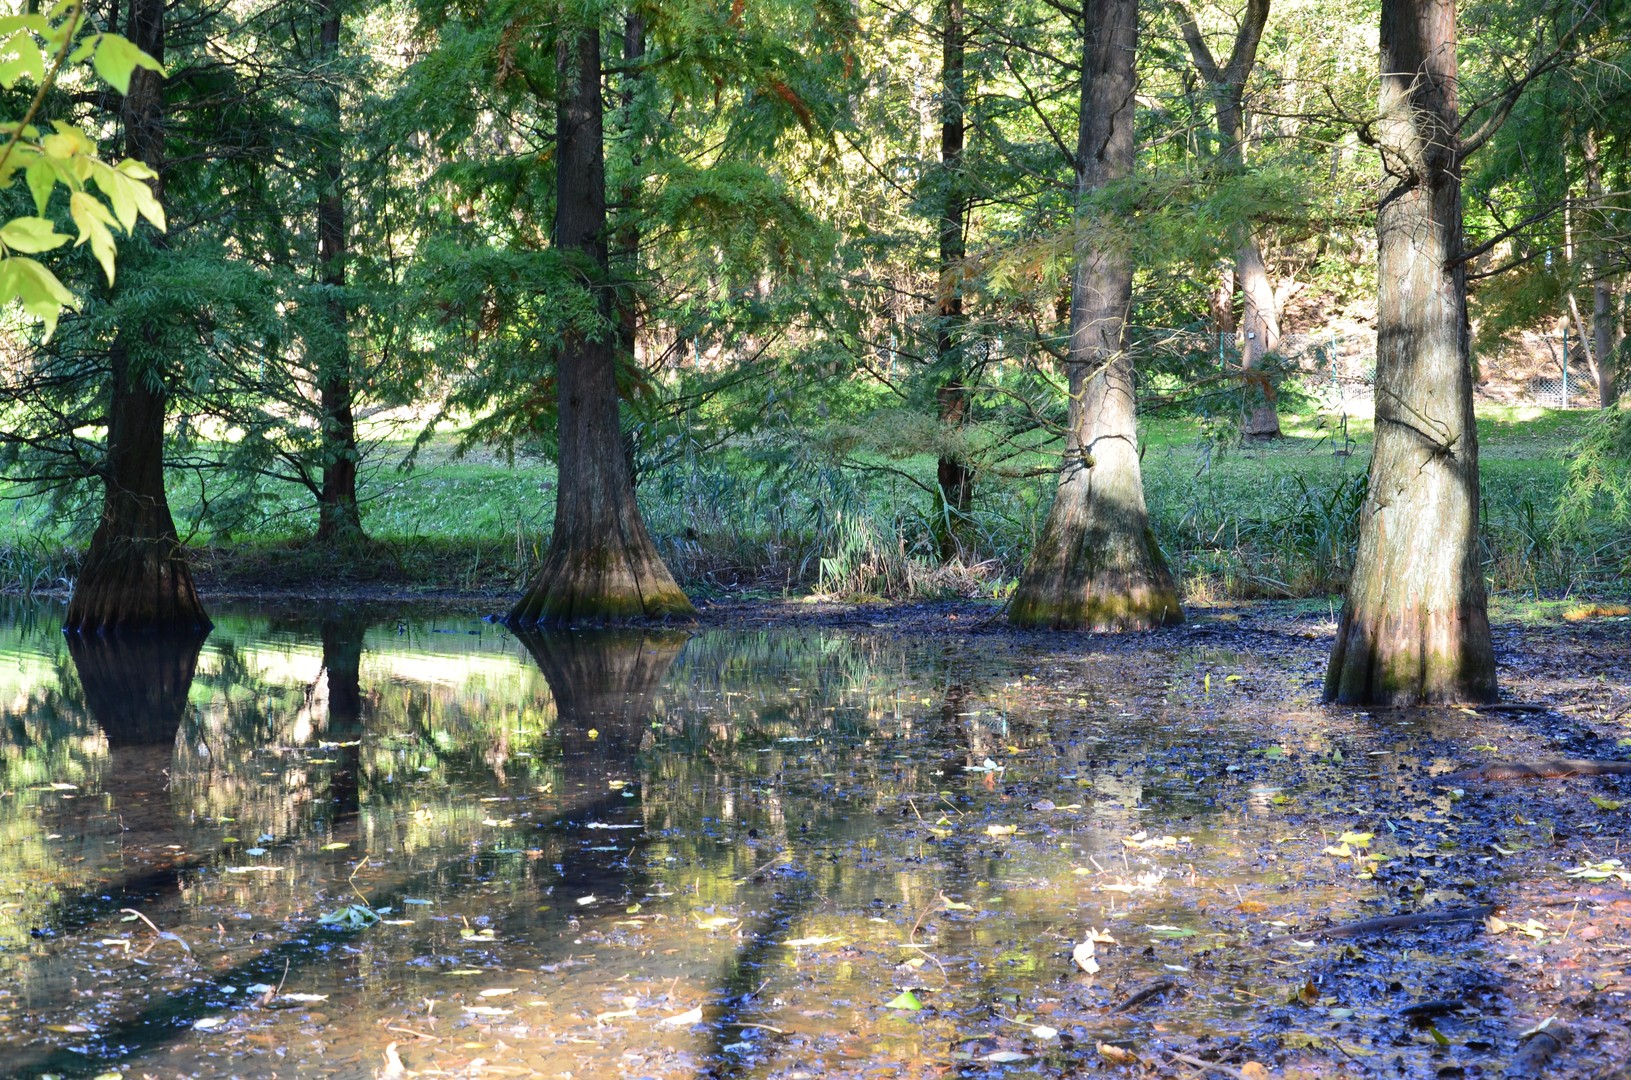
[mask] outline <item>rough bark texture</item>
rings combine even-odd
[[[1125,319],[1131,296],[1132,268],[1128,253],[1102,230],[1089,229],[1078,247],[1073,273],[1068,358],[1069,393],[1067,447],[1056,497],[1042,535],[1011,602],[1009,619],[1018,626],[1130,631],[1183,621],[1172,578],[1149,525],[1137,448],[1133,368],[1124,346]],[[1137,0],[1094,0],[1087,8],[1077,162],[1079,195],[1084,197],[1132,171]]]
[[[211,624],[202,606],[165,497],[163,463],[167,395],[159,375],[132,355],[132,345],[142,346],[140,328],[125,328],[111,345],[107,448],[101,471],[104,487],[103,512],[88,548],[64,621],[67,631],[103,633],[207,630]],[[164,99],[162,77],[144,69],[135,70],[123,107],[127,154],[159,172],[154,192],[162,200]],[[162,62],[164,41],[164,0],[131,0],[125,33],[131,41]]]
[[[1229,172],[1243,168],[1245,141],[1244,88],[1253,68],[1269,12],[1270,0],[1247,0],[1228,62],[1220,67],[1187,8],[1179,7],[1180,24],[1194,64],[1212,95],[1220,140],[1219,164]],[[1264,356],[1278,348],[1280,333],[1275,291],[1256,237],[1247,223],[1235,239],[1236,254],[1233,278],[1244,300],[1241,327],[1245,336],[1241,362],[1243,376],[1259,367]],[[1267,378],[1243,378],[1249,404],[1241,426],[1242,436],[1266,440],[1281,437],[1274,386]]]
[[[939,278],[935,350],[938,364],[946,372],[936,394],[940,422],[955,431],[967,423],[970,404],[962,337],[966,321],[961,282],[961,266],[966,254],[966,223],[968,200],[963,182],[966,72],[963,0],[944,0],[942,25],[941,164],[945,186],[938,236]],[[941,557],[947,561],[962,555],[970,545],[968,535],[975,479],[972,467],[960,457],[942,453],[937,462],[937,480],[943,511],[937,519],[936,534]]]
[[[1600,406],[1605,409],[1613,407],[1617,401],[1615,361],[1617,323],[1612,284],[1606,277],[1599,277],[1593,286],[1592,337]],[[1594,232],[1607,223],[1601,221],[1603,194],[1601,163],[1595,131],[1588,129],[1582,141],[1586,190]],[[1593,258],[1593,270],[1600,274],[1602,269],[1597,264],[1608,260]]]
[[[640,514],[620,430],[614,346],[604,339],[572,335],[561,343],[557,364],[559,476],[554,527],[550,546],[539,573],[508,616],[512,625],[599,623],[651,618],[690,618],[696,612],[660,558]],[[586,277],[598,285],[608,278],[607,226],[599,38],[595,28],[564,32],[556,53],[560,96],[557,113],[555,244],[578,257]],[[596,292],[608,304],[604,288]]]
[[[321,104],[326,129],[318,140],[321,191],[317,203],[319,279],[334,292],[325,303],[328,324],[316,350],[323,443],[323,466],[319,502],[319,541],[354,540],[363,534],[356,494],[359,454],[353,410],[353,388],[348,335],[348,310],[340,293],[345,288],[347,245],[339,96],[331,79],[322,83]],[[321,56],[330,67],[338,59],[341,28],[340,0],[319,0]]]
[[[517,634],[543,672],[556,703],[558,736],[575,780],[581,776],[585,764],[597,763],[612,768],[626,768],[650,733],[648,721],[657,691],[690,636],[675,630],[638,631],[624,630],[525,632]]]
[[[1479,483],[1465,301],[1456,84],[1456,33],[1454,0],[1383,0],[1381,21],[1381,82],[1379,136],[1387,186],[1378,212],[1379,280],[1376,433],[1356,563],[1326,677],[1326,699],[1359,704],[1403,704],[1450,701],[1484,702],[1496,697],[1495,667],[1478,552]]]

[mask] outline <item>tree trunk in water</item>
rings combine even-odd
[[[1495,667],[1478,546],[1479,485],[1463,263],[1454,0],[1383,0],[1381,19],[1381,81],[1379,137],[1387,185],[1378,214],[1379,279],[1376,435],[1355,566],[1326,678],[1326,699],[1353,704],[1406,704],[1449,701],[1486,702],[1496,697]]]
[[[141,350],[141,331],[122,329],[110,348],[110,391],[106,456],[101,469],[104,488],[103,511],[79,573],[65,619],[65,629],[74,632],[198,632],[210,627],[177,535],[164,491],[164,435],[168,396],[152,357],[132,356],[132,345]],[[156,197],[163,199],[163,83],[159,73],[137,68],[123,105],[127,155],[148,165],[161,177],[153,182]],[[162,63],[164,0],[131,0],[125,36]]]
[[[317,363],[323,444],[323,471],[319,503],[318,541],[355,541],[363,536],[357,499],[358,448],[354,415],[346,300],[340,295],[345,286],[347,245],[339,94],[330,82],[325,82],[321,97],[325,129],[319,140],[321,192],[317,204],[319,278],[332,292],[326,301],[327,327],[319,342]],[[339,57],[341,25],[340,0],[319,0],[321,52],[326,65],[333,66]]]
[[[1123,340],[1132,284],[1131,259],[1119,242],[1085,222],[1089,231],[1078,245],[1073,276],[1068,359],[1069,394],[1067,446],[1056,497],[1042,535],[1011,602],[1009,621],[1020,626],[1130,631],[1183,621],[1174,583],[1149,524],[1137,451],[1133,368]],[[1077,160],[1079,199],[1131,173],[1134,157],[1133,128],[1138,0],[1094,0],[1087,8]]]
[[[558,479],[555,522],[550,546],[538,575],[508,615],[513,625],[595,623],[647,618],[690,618],[696,612],[661,560],[640,514],[621,434],[614,348],[607,340],[572,333],[561,342],[557,359],[558,431]],[[608,275],[607,222],[598,29],[582,28],[563,32],[556,54],[560,98],[557,110],[555,244],[561,251],[576,254],[593,287],[603,285]],[[604,288],[596,288],[604,314],[610,317]]]
[[[626,770],[650,732],[649,717],[663,680],[690,637],[682,631],[597,630],[586,632],[521,633],[517,634],[542,671],[555,699],[558,734],[572,780],[582,779],[584,773]]]
[[[968,422],[969,393],[962,338],[965,321],[960,268],[965,256],[967,203],[962,174],[965,144],[965,36],[963,0],[944,0],[942,27],[941,166],[945,188],[939,231],[939,280],[935,347],[938,365],[946,372],[936,394],[940,423],[957,432]],[[947,561],[961,556],[968,547],[968,527],[974,489],[974,472],[962,456],[942,453],[937,462],[937,481],[942,503],[935,521],[940,557]]]
[[[105,735],[111,748],[150,746],[172,748],[187,708],[189,691],[206,633],[158,634],[104,638],[75,634],[67,635],[68,648],[84,690],[86,707]]]
[[[1250,223],[1241,227],[1237,240],[1234,279],[1242,292],[1244,344],[1240,360],[1247,405],[1240,432],[1246,438],[1265,439],[1281,438],[1274,387],[1266,375],[1253,375],[1264,356],[1278,348],[1280,333],[1275,291]],[[1220,163],[1232,173],[1243,169],[1245,143],[1244,86],[1251,73],[1269,13],[1270,0],[1248,0],[1228,62],[1220,69],[1188,8],[1178,7],[1180,22],[1195,67],[1213,95],[1221,147]]]

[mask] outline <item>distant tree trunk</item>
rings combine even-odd
[[[107,413],[107,450],[101,471],[104,487],[103,511],[86,554],[65,618],[65,630],[105,633],[207,630],[211,625],[200,601],[169,510],[164,487],[164,437],[168,395],[140,328],[121,328],[110,349],[110,394]],[[146,164],[159,174],[154,193],[163,199],[164,89],[160,74],[137,68],[122,106],[127,155]],[[125,35],[148,54],[163,61],[165,0],[131,0]],[[162,236],[155,236],[152,242],[162,247]]]
[[[538,575],[508,615],[515,625],[591,623],[647,618],[691,618],[696,612],[660,558],[640,514],[620,429],[614,344],[598,336],[570,333],[560,344],[556,363],[558,408],[558,478],[555,522],[550,546]],[[557,49],[558,90],[554,242],[557,248],[576,257],[585,275],[598,287],[608,278],[607,224],[599,36],[597,28],[563,29]],[[596,288],[603,314],[612,320],[604,288]]]
[[[1084,220],[1085,238],[1079,242],[1073,271],[1068,354],[1069,400],[1065,458],[1054,503],[1042,535],[1011,602],[1009,621],[1022,626],[1130,631],[1183,621],[1174,583],[1149,525],[1137,448],[1133,366],[1125,347],[1125,320],[1131,297],[1133,265],[1121,242]],[[1097,190],[1130,174],[1134,162],[1135,52],[1137,41],[1137,0],[1095,0],[1087,5],[1077,157],[1079,199],[1084,203]]]
[[[1183,5],[1177,9],[1193,63],[1212,93],[1221,145],[1220,162],[1227,170],[1238,172],[1243,167],[1245,136],[1243,95],[1269,14],[1270,0],[1248,0],[1228,62],[1219,68],[1192,15]],[[1243,374],[1257,370],[1264,356],[1278,348],[1280,329],[1274,288],[1250,223],[1246,223],[1237,238],[1234,277],[1244,299],[1242,325],[1245,337],[1241,362]],[[1274,387],[1268,378],[1246,376],[1245,381],[1250,407],[1242,421],[1241,434],[1247,438],[1266,439],[1281,438]]]
[[[1378,213],[1379,285],[1375,440],[1357,556],[1326,679],[1325,698],[1354,705],[1494,700],[1496,674],[1478,546],[1479,482],[1467,325],[1458,125],[1455,0],[1383,0],[1381,15],[1381,93],[1377,133],[1387,185]]]
[[[1598,276],[1593,286],[1592,338],[1600,405],[1604,409],[1613,407],[1617,401],[1615,361],[1617,323],[1612,285],[1606,277]],[[1590,209],[1590,233],[1594,238],[1606,224],[1601,220],[1603,193],[1601,164],[1595,130],[1588,128],[1583,139],[1584,178]],[[1601,258],[1592,260],[1595,275],[1602,275]],[[1589,241],[1594,248],[1600,246],[1600,241]]]
[[[323,130],[317,139],[321,187],[317,204],[319,279],[332,292],[325,303],[328,324],[318,342],[318,374],[323,445],[323,471],[319,502],[318,541],[358,540],[362,533],[357,497],[358,448],[353,410],[353,384],[350,360],[347,305],[341,294],[345,288],[347,246],[340,102],[333,69],[339,57],[342,22],[339,0],[319,0],[321,54],[326,71],[319,85]]]
[[[969,421],[969,398],[963,336],[966,321],[961,282],[961,266],[966,254],[967,197],[963,174],[965,142],[966,45],[963,0],[944,0],[942,21],[941,166],[945,186],[939,230],[939,277],[935,349],[938,363],[945,373],[936,395],[940,422],[952,430],[960,430]],[[941,558],[949,561],[965,552],[975,476],[967,461],[959,455],[942,453],[937,462],[937,481],[943,506],[935,522]]]

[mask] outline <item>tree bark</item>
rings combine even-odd
[[[107,416],[107,449],[101,472],[104,488],[103,509],[76,582],[65,619],[65,629],[75,633],[194,632],[210,628],[171,516],[164,489],[164,438],[168,395],[158,363],[140,328],[122,328],[110,348],[110,391]],[[122,108],[127,155],[144,163],[160,175],[153,183],[156,197],[163,199],[164,89],[161,75],[139,67],[133,74]],[[162,63],[164,48],[164,0],[131,0],[125,33],[132,42]],[[152,241],[162,248],[162,235]]]
[[[1069,401],[1066,452],[1056,496],[1042,535],[1010,604],[1010,622],[1023,626],[1129,631],[1183,621],[1173,580],[1149,525],[1137,448],[1133,366],[1125,348],[1125,318],[1131,300],[1132,263],[1123,243],[1107,230],[1079,218],[1084,230],[1073,270],[1068,354]],[[1084,207],[1092,193],[1130,174],[1134,163],[1135,55],[1137,40],[1137,0],[1093,0],[1087,5],[1077,155],[1079,205]]]
[[[341,108],[333,70],[339,56],[342,21],[339,0],[318,0],[321,51],[326,76],[320,81],[321,130],[317,142],[321,188],[317,204],[319,278],[330,294],[325,301],[326,326],[316,345],[323,448],[317,539],[322,542],[355,541],[363,536],[356,491],[359,454],[353,410],[353,385],[349,346],[349,317],[345,299],[347,243],[344,191],[343,145],[340,136]]]
[[[1281,437],[1274,386],[1267,377],[1247,375],[1260,367],[1263,357],[1277,348],[1281,337],[1275,291],[1254,232],[1247,222],[1234,240],[1236,251],[1234,277],[1244,300],[1241,325],[1245,338],[1240,364],[1249,405],[1242,419],[1242,436],[1267,440]],[[1269,13],[1270,0],[1248,0],[1228,62],[1220,69],[1188,8],[1178,6],[1180,22],[1193,62],[1212,94],[1220,139],[1219,163],[1226,171],[1238,173],[1244,167],[1245,130],[1243,97]]]
[[[945,186],[938,235],[939,277],[935,347],[938,364],[945,373],[935,395],[941,424],[955,431],[962,429],[969,419],[970,396],[962,338],[966,322],[961,281],[961,265],[966,255],[967,197],[963,174],[965,144],[966,40],[963,0],[944,0],[942,19],[941,167]],[[968,535],[975,480],[974,472],[964,457],[943,452],[937,460],[937,481],[942,503],[936,519],[936,536],[941,558],[947,561],[960,556],[970,547]]]
[[[1617,401],[1615,362],[1615,331],[1617,323],[1612,285],[1609,280],[1601,275],[1600,259],[1593,259],[1593,270],[1598,277],[1593,286],[1592,337],[1600,406],[1605,409],[1613,407]],[[1591,233],[1596,234],[1606,224],[1601,220],[1603,195],[1601,163],[1595,130],[1588,128],[1582,141],[1586,192],[1591,212]],[[1601,243],[1593,239],[1592,245],[1595,249]]]
[[[574,332],[561,342],[556,363],[558,406],[558,477],[555,521],[550,546],[538,575],[508,615],[513,625],[595,623],[650,618],[690,618],[696,613],[660,557],[641,517],[620,429],[615,346],[603,337]],[[590,26],[563,30],[557,48],[558,90],[554,243],[577,258],[609,325],[607,224],[599,32]]]
[[[1466,308],[1458,123],[1455,0],[1383,0],[1381,16],[1381,84],[1378,132],[1386,187],[1378,213],[1379,278],[1376,434],[1356,561],[1325,682],[1326,699],[1353,704],[1408,704],[1451,701],[1486,702],[1496,697],[1496,676],[1478,547],[1479,481]]]

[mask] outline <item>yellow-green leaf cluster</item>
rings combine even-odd
[[[0,122],[0,187],[11,185],[22,172],[38,213],[0,223],[0,305],[17,301],[27,315],[42,320],[49,339],[63,308],[76,308],[79,302],[48,267],[29,256],[56,249],[69,240],[46,215],[50,200],[59,184],[69,190],[68,210],[77,230],[76,247],[88,242],[110,285],[115,281],[116,230],[128,235],[142,218],[161,231],[167,226],[164,212],[149,184],[157,175],[143,163],[128,158],[112,165],[98,157],[95,141],[78,126],[55,120],[47,133],[33,123],[46,91],[67,67],[88,64],[102,80],[125,94],[138,67],[163,73],[160,63],[125,39],[106,33],[80,34],[86,24],[82,0],[59,0],[44,12],[0,17],[0,87],[10,90],[25,79],[37,87],[32,102],[21,121]]]

